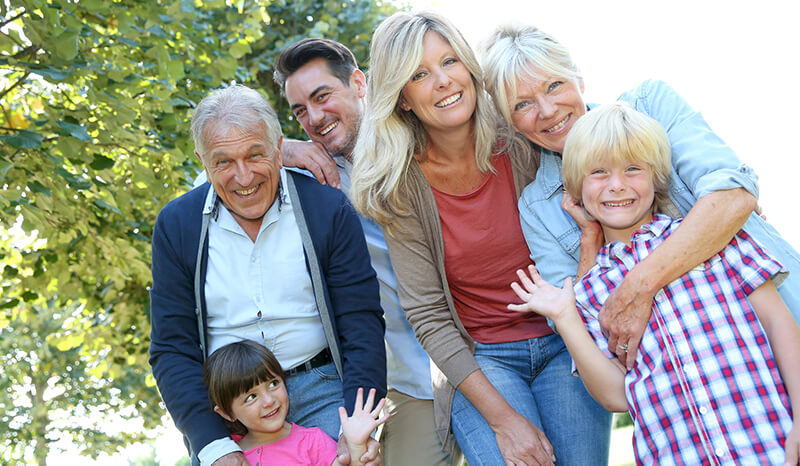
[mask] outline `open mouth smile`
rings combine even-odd
[[[233,191],[238,195],[241,196],[247,196],[255,192],[260,186],[260,184],[248,189],[238,190]]]
[[[602,204],[607,207],[623,207],[631,205],[635,201],[631,200],[626,200],[624,201],[611,201],[603,202]]]
[[[322,129],[323,130],[318,131],[319,134],[324,136],[336,127],[338,126],[340,120],[336,120],[327,126]]]
[[[555,133],[559,131],[566,126],[566,124],[570,121],[571,117],[571,113],[559,122],[553,126],[542,131],[545,133],[552,134],[550,133]]]
[[[453,104],[460,100],[463,95],[463,90],[457,93],[445,98],[434,104],[438,108],[443,108]]]

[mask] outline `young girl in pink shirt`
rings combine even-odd
[[[269,464],[292,465],[336,466],[342,464],[337,461],[336,442],[317,427],[307,428],[286,422],[289,406],[289,398],[284,381],[283,370],[274,355],[264,346],[249,340],[244,340],[219,348],[206,361],[204,367],[204,379],[216,412],[226,420],[233,439],[242,447],[245,458],[253,465],[265,465]],[[353,415],[348,417],[344,407],[339,408],[341,425],[354,465],[360,464],[358,460],[366,450],[366,443],[372,431],[388,419],[388,415],[379,416],[386,399],[381,399],[373,410],[375,389],[371,389],[363,404],[363,389],[358,389]]]

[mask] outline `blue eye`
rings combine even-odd
[[[458,62],[457,58],[449,57],[445,59],[443,63],[444,66],[450,65]]]
[[[412,75],[411,81],[417,81],[425,77],[427,73],[424,71],[419,71]]]
[[[519,111],[529,106],[531,102],[527,101],[519,101],[514,107],[514,111]]]
[[[548,87],[548,92],[551,92],[560,86],[560,85],[564,83],[561,81],[553,81]]]

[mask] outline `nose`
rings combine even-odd
[[[236,182],[243,187],[247,187],[251,183],[254,178],[254,175],[251,169],[248,165],[245,160],[240,160],[236,162],[235,169],[234,178]]]
[[[608,187],[609,191],[615,192],[624,191],[626,187],[622,174],[615,171],[611,171],[608,182]]]
[[[436,79],[436,84],[438,88],[445,89],[451,84],[452,80],[446,71],[440,68],[434,72]]]
[[[547,119],[551,118],[556,115],[557,107],[552,100],[550,96],[544,95],[539,97],[537,102],[539,114],[539,117],[543,119]]]
[[[320,109],[313,105],[309,105],[307,109],[309,119],[309,123],[314,127],[318,126],[324,122],[325,116],[324,112]]]

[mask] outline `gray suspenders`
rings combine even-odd
[[[294,212],[296,221],[307,257],[317,306],[330,351],[340,378],[343,378],[342,360],[337,337],[333,330],[333,326],[325,298],[321,272],[317,258],[294,181],[292,174],[287,172],[286,176],[288,192]],[[212,217],[216,218],[219,206],[219,198],[213,192],[214,207],[211,211],[203,213],[200,238],[197,255],[194,284],[197,324],[201,350],[204,360],[207,356],[207,348],[201,297],[201,290],[204,285],[201,270],[204,247],[208,232],[209,223]]]
[[[308,260],[314,292],[321,320],[332,357],[335,363],[339,377],[343,380],[342,360],[338,344],[338,340],[333,330],[330,313],[326,303],[320,268],[316,253],[314,248],[294,181],[292,173],[287,172],[286,176],[288,192],[295,215],[296,221]]]

